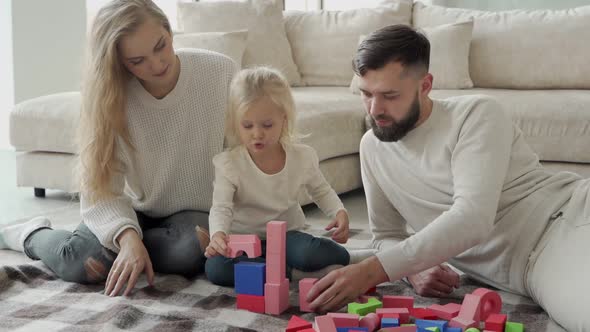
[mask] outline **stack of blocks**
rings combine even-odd
[[[265,313],[279,315],[289,307],[289,281],[286,277],[286,222],[272,221],[267,224],[266,263],[242,262],[235,264],[234,268],[235,290],[237,294],[237,308],[260,313]],[[261,256],[261,240],[255,235],[230,235],[228,243],[230,250],[230,257],[234,258],[244,252],[251,258]]]

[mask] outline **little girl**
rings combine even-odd
[[[273,220],[286,221],[288,226],[286,237],[286,253],[287,277],[292,280],[298,280],[304,277],[321,277],[333,269],[349,264],[350,257],[348,251],[334,241],[345,243],[348,238],[349,224],[348,215],[339,198],[320,172],[318,158],[313,148],[294,142],[294,103],[288,82],[278,71],[264,67],[240,71],[232,82],[230,89],[230,103],[226,125],[226,133],[230,149],[217,155],[213,159],[215,174],[213,202],[209,218],[211,241],[204,254],[209,258],[205,265],[205,271],[209,280],[217,285],[234,286],[234,264],[241,261],[251,261],[264,262],[265,248],[264,240],[262,247],[262,257],[251,259],[244,255],[233,259],[228,257],[228,234],[257,234],[261,239],[265,238],[267,222]],[[305,225],[305,216],[297,200],[301,190],[306,190],[321,209],[334,220],[325,229],[334,229],[332,240],[316,237],[300,231]]]

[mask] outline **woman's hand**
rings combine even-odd
[[[211,236],[211,240],[205,251],[205,257],[210,258],[219,255],[226,257],[229,255],[227,241],[228,243],[228,238],[225,232],[219,231]]]
[[[332,234],[332,238],[335,242],[342,243],[346,243],[348,239],[349,235],[349,221],[347,212],[344,210],[339,210],[334,219],[325,229],[327,231],[335,228],[335,230]]]
[[[151,261],[144,245],[136,231],[130,228],[125,230],[119,235],[118,239],[121,249],[111,268],[108,276],[106,282],[105,294],[116,297],[127,283],[127,286],[124,295],[128,295],[135,285],[141,273],[146,272],[149,285],[153,285],[154,274]]]
[[[460,276],[448,266],[445,264],[440,264],[424,271],[407,277],[413,287],[416,293],[422,296],[435,297],[442,297],[447,296],[452,293],[454,289],[460,287]]]

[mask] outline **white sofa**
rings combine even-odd
[[[526,139],[545,165],[552,170],[570,170],[590,178],[590,66],[587,61],[590,56],[590,47],[580,39],[590,28],[590,6],[564,11],[523,11],[489,12],[432,6],[407,0],[383,0],[380,7],[336,12],[282,12],[272,0],[255,0],[250,3],[229,4],[220,2],[200,2],[179,5],[179,20],[183,25],[183,47],[205,47],[226,53],[244,65],[267,64],[280,68],[290,80],[298,110],[298,128],[308,136],[303,141],[317,150],[322,171],[337,192],[342,193],[362,186],[358,156],[359,141],[366,130],[364,110],[359,96],[351,92],[349,85],[353,76],[350,61],[360,37],[380,27],[393,23],[410,24],[425,30],[433,45],[431,70],[435,77],[435,88],[430,95],[435,98],[472,94],[486,94],[496,97],[513,116],[515,122],[524,132]],[[38,188],[36,195],[43,195],[43,187],[74,192],[78,190],[71,172],[76,162],[74,136],[79,114],[80,96],[77,91],[42,97],[24,102],[15,107],[10,118],[10,139],[17,152],[17,185]],[[222,45],[210,42],[211,33],[248,30],[239,44]],[[310,198],[301,196],[302,203],[308,203]],[[203,35],[209,41],[203,45]],[[441,31],[438,26],[447,24]]]

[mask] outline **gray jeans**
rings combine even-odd
[[[41,229],[31,234],[25,241],[24,246],[26,255],[33,259],[40,260],[44,263],[60,278],[67,281],[82,283],[99,283],[105,280],[116,257],[115,253],[103,247],[95,235],[89,230],[85,224],[81,223],[74,232],[62,230]],[[182,211],[163,218],[151,218],[137,211],[138,219],[143,232],[143,242],[148,252],[155,272],[170,274],[179,274],[188,277],[194,276],[203,270],[205,263],[205,257],[201,251],[195,230],[196,225],[208,230],[208,213],[196,211]]]

